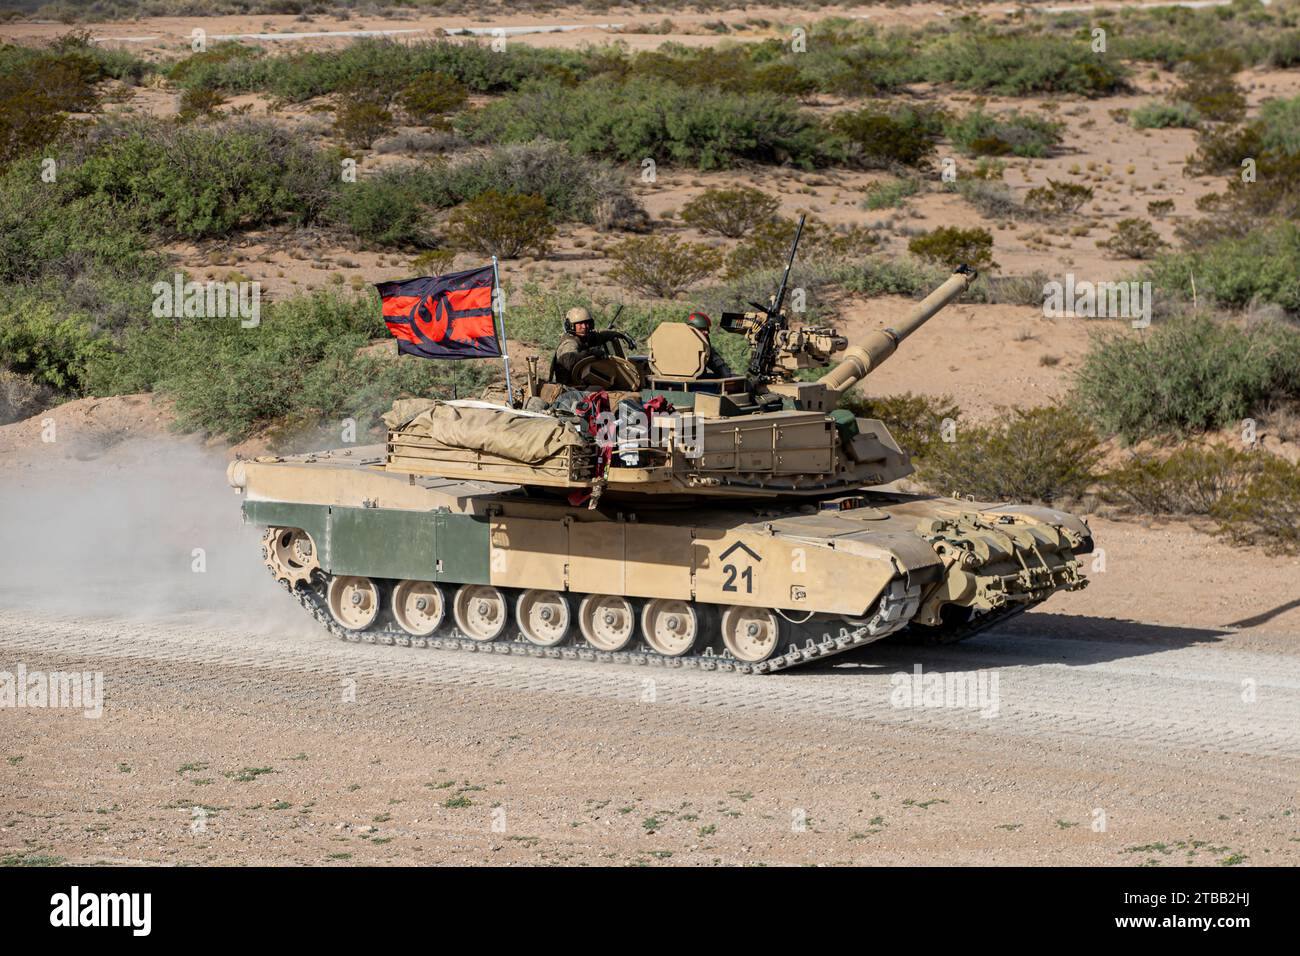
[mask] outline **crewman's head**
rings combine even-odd
[[[705,313],[696,311],[691,313],[686,322],[689,326],[700,330],[708,335],[711,328],[711,318]]]
[[[593,321],[588,310],[582,307],[573,307],[566,314],[566,322],[573,334],[580,338],[585,338],[593,328]]]

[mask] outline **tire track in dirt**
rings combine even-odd
[[[988,635],[958,647],[915,649],[880,644],[840,665],[806,672],[750,678],[727,674],[344,643],[309,633],[278,633],[227,624],[216,628],[201,614],[146,620],[64,618],[35,613],[9,613],[0,624],[0,670],[12,669],[25,653],[54,656],[70,665],[93,659],[103,670],[111,693],[114,668],[147,676],[150,662],[200,663],[204,666],[355,680],[399,707],[427,705],[431,688],[451,685],[544,695],[576,695],[634,706],[648,701],[717,713],[754,713],[898,724],[983,735],[1122,742],[1162,750],[1200,750],[1282,757],[1300,757],[1300,657],[1206,646],[1171,647],[1014,635]],[[925,675],[956,677],[978,672],[989,691],[997,687],[996,709],[987,698],[965,707],[894,707],[899,687],[917,664]]]

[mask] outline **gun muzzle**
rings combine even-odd
[[[860,345],[854,345],[845,350],[845,358],[819,381],[829,389],[839,391],[853,387],[895,352],[900,342],[967,290],[978,274],[966,266],[959,266],[952,276],[920,302],[898,326],[875,331]]]

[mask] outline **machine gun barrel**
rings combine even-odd
[[[845,358],[818,381],[833,391],[842,391],[853,387],[895,352],[900,342],[967,290],[978,274],[965,265],[958,267],[952,276],[917,305],[897,327],[874,331],[862,345],[850,346],[845,352]]]

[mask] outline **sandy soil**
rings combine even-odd
[[[167,437],[117,443],[76,455],[79,408],[65,407],[61,441],[35,448],[26,423],[0,430],[11,451],[0,458],[0,521],[16,543],[0,559],[0,670],[101,672],[107,697],[99,720],[72,710],[0,709],[0,860],[93,863],[617,863],[730,865],[819,863],[1296,864],[1295,780],[1300,768],[1300,601],[1294,596],[1300,561],[1229,548],[1187,525],[1091,520],[1104,554],[1090,563],[1091,586],[959,647],[918,650],[879,644],[813,670],[761,678],[340,643],[321,632],[261,571],[254,529],[238,527],[237,501],[223,485],[224,454]],[[995,708],[899,708],[894,675],[922,671],[974,673],[999,682]],[[123,414],[148,419],[148,401],[133,400]],[[194,574],[194,547],[203,548],[206,569]]]

